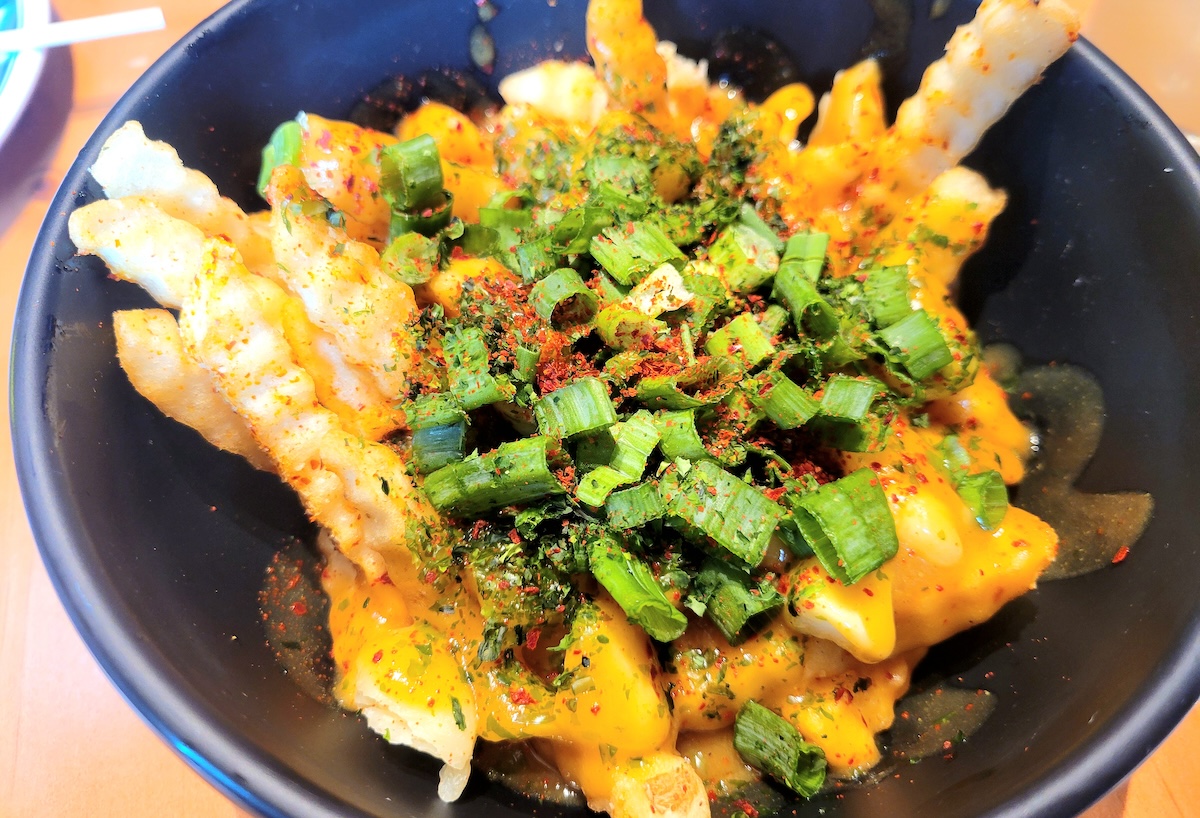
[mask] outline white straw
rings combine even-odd
[[[165,21],[161,8],[153,7],[36,26],[0,31],[0,53],[40,49],[87,41],[165,29]]]

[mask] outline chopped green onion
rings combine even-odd
[[[669,263],[681,271],[687,260],[681,251],[665,236],[660,228],[646,221],[628,223],[607,228],[591,240],[591,253],[598,263],[621,284],[630,285],[640,280],[664,263]]]
[[[667,333],[668,327],[666,323],[622,304],[612,304],[600,310],[593,324],[598,334],[607,346],[614,349],[624,349],[649,345],[651,341]]]
[[[628,192],[648,191],[653,189],[650,164],[633,156],[621,155],[598,154],[588,158],[583,167],[583,173],[593,188],[604,183],[610,183],[621,190]]]
[[[515,350],[515,360],[514,376],[523,382],[530,383],[535,379],[541,353],[537,350],[531,349],[518,345]]]
[[[937,449],[942,455],[942,465],[948,473],[952,481],[957,483],[961,477],[967,473],[971,464],[971,459],[957,435],[949,435],[942,440]]]
[[[753,228],[741,223],[736,223],[724,229],[709,249],[709,259],[719,267],[730,293],[751,293],[774,277],[779,266],[780,257],[773,244]]]
[[[879,568],[898,551],[898,543],[894,520],[878,476],[865,467],[793,500],[793,519],[827,572],[845,585],[850,585]]]
[[[608,210],[590,205],[569,210],[554,226],[550,235],[550,249],[558,254],[569,255],[589,252],[592,238],[613,224],[613,217]]]
[[[598,508],[604,505],[609,495],[619,486],[628,484],[636,480],[607,465],[600,465],[590,471],[581,478],[576,488],[575,495],[579,501],[594,508]]]
[[[432,136],[424,134],[412,139],[386,146],[379,153],[381,173],[380,191],[394,211],[413,212],[436,207],[443,193],[444,181],[436,143]]]
[[[420,210],[406,211],[392,210],[389,231],[389,239],[393,240],[404,233],[415,232],[431,237],[435,235],[449,224],[452,216],[453,196],[449,191],[443,191],[442,198],[436,200],[429,206]]]
[[[650,211],[650,203],[641,195],[631,192],[614,182],[610,181],[602,181],[592,186],[589,201],[596,206],[603,209],[612,214],[617,221],[642,219]]]
[[[447,332],[443,339],[443,349],[446,361],[450,391],[463,409],[469,411],[503,400],[510,400],[516,391],[505,379],[492,376],[489,372],[489,359],[483,331],[476,327],[461,327]]]
[[[592,283],[593,291],[597,296],[602,307],[606,307],[621,302],[626,296],[626,289],[618,285],[608,275],[601,271],[597,271]]]
[[[818,434],[823,444],[834,449],[850,452],[875,452],[882,448],[892,429],[890,424],[874,413],[869,413],[863,420],[856,422],[817,417],[811,420],[808,427]]]
[[[392,241],[380,256],[380,268],[391,277],[412,286],[426,283],[438,269],[439,259],[439,249],[437,243],[420,233],[412,232],[399,235]]]
[[[907,266],[895,266],[874,268],[866,272],[864,290],[868,311],[876,326],[880,328],[888,327],[911,314],[913,310],[909,296],[910,287]]]
[[[557,439],[561,439],[610,427],[617,422],[618,417],[603,382],[592,376],[575,381],[542,397],[534,407],[539,433]]]
[[[695,426],[695,410],[679,410],[677,411],[660,411],[656,416],[655,421],[661,436],[660,444],[664,457],[671,461],[680,458],[697,460],[709,457]]]
[[[854,377],[842,375],[834,375],[827,381],[820,403],[820,411],[823,416],[831,419],[851,421],[856,423],[865,419],[870,408],[875,399],[884,388],[880,382],[871,377]]]
[[[749,400],[765,414],[779,429],[793,429],[803,425],[816,415],[822,405],[805,390],[788,377],[780,372],[773,372],[759,378],[753,383],[748,391]]]
[[[794,325],[799,333],[812,335],[822,339],[834,337],[840,328],[841,320],[836,310],[818,292],[814,283],[797,264],[783,264],[773,284],[772,298],[782,303],[791,313]]]
[[[418,472],[422,474],[428,474],[456,461],[462,460],[465,454],[465,438],[466,424],[462,421],[448,425],[432,426],[414,430],[412,437],[412,451],[414,463]]]
[[[886,344],[912,377],[919,381],[924,379],[953,362],[953,355],[936,322],[925,310],[918,310],[894,324],[879,331],[878,336]]]
[[[775,348],[768,335],[753,314],[743,313],[709,335],[705,345],[706,352],[714,356],[723,356],[741,361],[748,367],[752,368],[774,353]]]
[[[747,573],[722,560],[708,558],[697,577],[693,587],[699,594],[705,613],[731,644],[737,644],[744,635],[744,630],[751,619],[781,607],[784,602],[783,596],[768,582],[755,583]]]
[[[604,504],[609,525],[619,530],[634,529],[663,517],[667,511],[655,485],[648,482],[620,491],[616,491],[609,495]]]
[[[581,501],[593,507],[602,506],[609,494],[618,486],[634,483],[641,479],[649,458],[658,444],[660,436],[652,415],[643,409],[625,421],[612,425],[609,430],[613,446],[607,462],[590,471],[580,480],[575,496]],[[584,452],[588,459],[594,459],[603,451],[598,448],[591,452]],[[602,445],[601,438],[597,438],[597,444]]]
[[[484,207],[479,209],[479,223],[483,226],[498,230],[509,230],[513,231],[528,229],[532,224],[532,212],[527,209],[513,209],[502,207]]]
[[[540,239],[525,241],[518,244],[515,254],[519,269],[525,281],[530,282],[536,281],[548,275],[559,267],[560,256],[551,251],[549,237],[544,237]]]
[[[683,284],[693,296],[689,311],[689,319],[695,331],[700,332],[715,318],[725,312],[732,300],[731,295],[724,283],[716,273],[717,268],[709,263],[691,262],[682,273]]]
[[[763,331],[770,339],[779,334],[787,324],[790,316],[788,311],[782,306],[775,304],[770,304],[764,312],[756,317]]]
[[[637,385],[637,399],[650,408],[691,409],[716,404],[732,390],[742,375],[742,369],[733,360],[723,357],[709,357],[701,360],[672,375],[653,376],[642,379]]]
[[[690,529],[696,530],[750,566],[756,566],[762,561],[775,529],[786,513],[783,508],[756,489],[709,460],[694,462],[677,487],[666,497],[668,513],[682,521]]]
[[[560,268],[534,284],[530,292],[529,299],[536,312],[556,329],[565,331],[588,327],[593,320],[599,308],[599,302],[596,296],[584,283],[572,268]]]
[[[465,412],[452,395],[445,393],[438,393],[431,395],[426,395],[416,398],[407,414],[407,420],[409,428],[414,430],[450,424],[465,419]]]
[[[752,230],[770,244],[777,254],[785,251],[785,243],[771,227],[766,223],[749,202],[743,202],[738,214],[738,221]]]
[[[1007,489],[1001,476],[995,469],[983,472],[964,476],[957,483],[956,487],[960,496],[966,504],[981,527],[987,530],[995,528],[1005,518],[1008,508],[1008,498]]]
[[[827,768],[825,753],[821,748],[805,741],[793,725],[767,708],[752,700],[746,702],[739,711],[735,721],[734,736],[734,747],[746,763],[782,783],[802,797],[812,797],[819,792],[825,780]]]
[[[820,278],[825,262],[830,235],[823,233],[797,233],[790,237],[785,244],[780,264],[781,272],[787,267],[801,274],[811,282],[815,282]]]
[[[430,503],[439,511],[462,517],[475,516],[505,506],[528,502],[548,495],[564,493],[564,488],[549,469],[547,451],[552,442],[549,438],[537,436],[503,444],[490,453],[467,458],[439,469],[426,477],[422,488]]]
[[[601,585],[609,592],[631,621],[641,627],[654,639],[661,642],[669,642],[681,636],[687,627],[687,617],[673,606],[645,563],[633,557],[613,537],[601,537],[594,542],[589,553],[591,571]]]
[[[291,120],[280,124],[272,134],[269,141],[262,151],[262,163],[257,184],[259,195],[265,197],[272,173],[275,168],[282,165],[295,165],[299,164],[303,141],[303,129],[297,121]]]
[[[640,410],[625,421],[614,425],[610,430],[616,447],[609,465],[628,478],[628,482],[634,482],[640,479],[646,467],[649,457],[657,447],[660,440],[660,433],[652,415],[644,410]]]

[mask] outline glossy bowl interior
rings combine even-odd
[[[275,125],[302,110],[344,117],[358,96],[385,76],[440,65],[469,68],[468,34],[476,22],[475,4],[436,0],[335,2],[249,0],[232,3],[173,48],[120,102],[81,154],[51,207],[21,291],[14,336],[12,425],[21,485],[37,540],[64,603],[94,654],[130,702],[188,761],[230,795],[263,814],[317,816],[502,816],[531,814],[532,804],[478,780],[454,806],[436,802],[436,763],[373,738],[357,718],[320,707],[283,675],[265,644],[256,596],[266,565],[288,537],[312,534],[296,501],[276,480],[208,447],[194,433],[164,418],[135,394],[116,364],[109,318],[112,310],[151,303],[138,289],[108,280],[99,261],[73,258],[65,214],[99,195],[86,173],[106,135],[134,117],[246,207],[261,206],[253,191],[260,148]],[[1194,152],[1144,95],[1096,51],[1083,42],[1015,106],[969,161],[1012,197],[988,244],[964,271],[962,299],[985,340],[1012,342],[1033,362],[1073,362],[1097,375],[1109,407],[1100,450],[1079,484],[1089,491],[1149,490],[1158,502],[1153,524],[1122,566],[1052,584],[1007,607],[995,620],[936,649],[925,667],[999,694],[996,714],[950,761],[926,760],[875,786],[816,801],[800,815],[1067,816],[1081,810],[1117,783],[1156,746],[1200,694],[1200,557],[1195,496],[1200,468],[1200,366],[1200,172]],[[770,30],[788,46],[804,75],[820,90],[835,70],[856,60],[872,26],[867,4],[794,0],[649,0],[646,11],[662,36],[700,42],[734,23]],[[510,0],[488,27],[498,46],[496,77],[545,57],[583,55],[583,0]],[[910,92],[955,26],[972,15],[967,2],[934,21],[919,2],[909,56],[890,84],[892,92]]]

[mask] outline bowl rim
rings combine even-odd
[[[0,88],[0,145],[4,144],[11,134],[32,96],[46,62],[46,54],[43,49],[19,51],[15,56],[7,77]],[[18,14],[17,26],[45,25],[51,21],[51,9],[50,0],[18,0],[15,4]]]
[[[76,544],[91,537],[73,508],[59,500],[65,476],[56,461],[53,429],[46,416],[42,393],[49,354],[40,341],[45,327],[40,310],[53,280],[54,257],[50,245],[65,229],[77,187],[104,139],[129,117],[132,108],[150,96],[155,86],[209,31],[227,25],[257,0],[232,0],[171,46],[131,87],[104,118],[69,169],[53,199],[34,246],[20,290],[14,322],[10,376],[10,423],[19,485],[37,546],[57,594],[92,655],[133,710],[200,775],[239,805],[265,816],[303,815],[324,818],[366,814],[299,776],[197,702],[191,681],[171,671],[154,646],[138,638],[133,608],[113,593],[102,567],[88,561]],[[1125,706],[1083,746],[1038,773],[1029,787],[1012,799],[980,814],[980,818],[1022,818],[1028,815],[1072,815],[1081,812],[1119,784],[1167,737],[1200,697],[1200,608],[1185,626],[1175,650]],[[1088,41],[1082,37],[1065,59],[1081,60],[1161,136],[1178,172],[1186,173],[1200,191],[1200,162],[1188,140],[1138,85]]]

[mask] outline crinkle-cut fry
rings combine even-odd
[[[902,186],[914,191],[925,187],[939,174],[960,162],[1022,93],[1039,79],[1043,71],[1063,54],[1078,37],[1080,22],[1078,13],[1064,0],[984,0],[971,23],[959,27],[948,43],[945,56],[927,68],[917,92],[902,104],[887,141]]]
[[[345,215],[347,233],[353,238],[381,248],[386,244],[390,223],[390,205],[379,189],[381,175],[378,157],[379,150],[398,141],[393,135],[362,127],[350,122],[327,119],[314,114],[302,112],[296,117],[301,129],[301,150],[298,163],[309,185]]]
[[[525,106],[543,116],[594,127],[608,107],[609,97],[606,87],[596,74],[595,70],[583,63],[548,60],[505,77],[499,84],[499,92],[508,106]]]
[[[165,142],[148,140],[139,121],[130,120],[107,139],[90,171],[109,199],[139,196],[152,201],[168,214],[192,223],[210,237],[224,237],[238,248],[247,265],[256,272],[270,276],[273,265],[269,239],[235,202],[221,195],[213,182],[200,171],[186,167],[173,147]]]
[[[278,285],[247,270],[230,244],[210,239],[206,244],[203,269],[181,311],[180,328],[187,352],[214,376],[222,394],[238,414],[246,420],[259,444],[271,455],[281,476],[297,491],[310,517],[329,530],[340,550],[363,569],[368,578],[375,581],[386,574],[388,552],[421,545],[436,522],[436,515],[415,492],[401,458],[388,447],[354,436],[343,429],[337,416],[319,403],[312,377],[297,363],[285,333],[283,313],[290,296]]]
[[[95,255],[103,260],[114,277],[141,285],[161,305],[175,309],[181,305],[199,268],[205,237],[202,231],[189,222],[170,215],[149,199],[138,197],[98,200],[74,211],[69,218],[69,236],[80,254]]]
[[[914,294],[915,306],[937,310],[957,277],[964,261],[984,243],[991,223],[1003,211],[1008,197],[1003,191],[992,188],[981,174],[963,166],[956,166],[939,175],[924,193],[910,200],[905,207],[880,233],[874,243],[874,251],[882,265],[908,265],[910,278],[920,286]]]
[[[106,262],[114,277],[141,285],[163,306],[179,309],[201,269],[206,238],[201,230],[188,222],[169,215],[147,198],[133,197],[93,202],[74,212],[69,222],[70,234],[80,253],[96,255]],[[371,375],[348,363],[332,336],[311,324],[300,301],[293,298],[285,314],[288,337],[303,367],[313,376],[320,402],[337,413],[349,431],[376,441],[402,425],[402,415],[394,408],[392,399],[381,392]],[[183,420],[187,424],[203,432],[194,422]]]
[[[706,787],[694,767],[677,754],[659,752],[618,768],[612,792],[610,812],[613,818],[709,818],[710,808]]]
[[[322,585],[330,599],[329,631],[333,641],[333,661],[339,678],[333,692],[343,708],[360,711],[370,728],[391,743],[409,746],[444,761],[438,793],[445,802],[457,799],[469,778],[471,758],[478,733],[478,717],[472,687],[464,676],[448,640],[424,621],[415,621],[407,610],[417,600],[407,600],[397,587],[389,583],[367,583],[348,559],[321,543],[327,565],[322,574]]]
[[[809,137],[808,146],[827,146],[850,140],[863,142],[877,138],[887,130],[881,85],[882,75],[876,59],[867,59],[836,73],[831,90],[823,95],[818,105],[818,119]]]
[[[186,355],[176,319],[169,311],[160,309],[115,311],[113,321],[118,360],[135,389],[167,416],[196,430],[209,442],[221,449],[242,456],[258,469],[273,471],[273,463],[256,442],[247,424],[229,405],[216,389],[212,375]]]
[[[311,322],[335,337],[348,363],[370,373],[383,394],[395,398],[405,390],[413,353],[412,340],[403,325],[416,313],[416,302],[411,287],[388,276],[380,267],[379,254],[372,246],[352,239],[343,231],[330,225],[324,217],[306,214],[304,204],[321,201],[308,185],[300,169],[283,165],[274,170],[266,193],[272,205],[272,245],[285,285],[303,301]]]
[[[597,72],[608,88],[613,100],[626,110],[640,115],[660,129],[670,132],[674,131],[667,91],[667,64],[657,50],[658,41],[654,30],[644,16],[642,0],[590,0],[586,14],[586,32],[587,46],[595,64]]]

